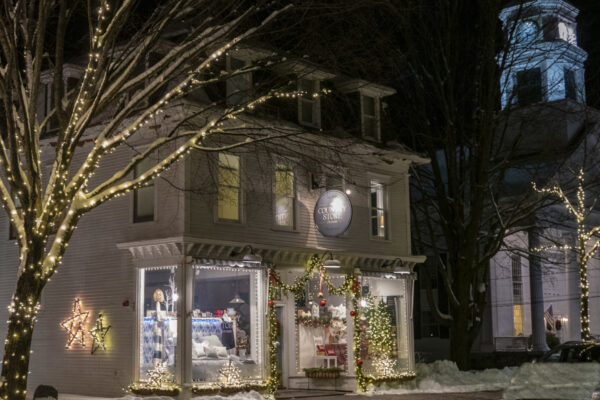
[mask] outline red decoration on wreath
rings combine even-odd
[[[350,314],[353,318],[356,314],[354,310],[351,310],[350,313]]]
[[[269,300],[268,303],[269,307],[273,307],[275,303],[274,300]]]
[[[362,366],[363,362],[362,359],[358,359],[360,360],[357,360],[357,364],[358,366]]]
[[[323,307],[326,305],[326,300],[324,299],[320,301],[320,306]]]

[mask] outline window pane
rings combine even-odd
[[[242,73],[244,74],[239,74],[227,79],[226,86],[227,93],[226,94],[227,98],[226,101],[228,105],[234,105],[248,102],[252,87],[252,77],[251,73]],[[243,68],[246,66],[246,62],[232,57],[229,60],[229,73]]]
[[[375,99],[372,97],[367,96],[363,96],[363,114],[367,116],[370,116],[375,117]]]
[[[387,234],[388,230],[387,225],[387,215],[385,193],[385,186],[377,181],[371,181],[371,235],[376,237],[387,238]]]
[[[239,220],[239,189],[232,187],[219,187],[218,211],[218,215],[219,219],[235,220]]]
[[[275,225],[293,227],[294,225],[294,202],[295,198],[294,179],[294,172],[285,166],[278,166],[275,173]]]
[[[568,99],[577,100],[577,89],[576,85],[575,74],[573,70],[565,69],[564,70],[565,93],[565,97]]]
[[[538,68],[517,72],[517,88],[518,104],[522,106],[542,101],[541,70]]]
[[[403,372],[410,368],[409,361],[409,336],[407,324],[400,322],[407,321],[406,280],[392,280],[369,277],[367,282],[362,284],[368,287],[369,293],[360,301],[361,312],[366,318],[361,322],[363,334],[360,352],[363,363],[363,369],[366,374],[377,376]]]
[[[143,313],[141,323],[141,332],[140,379],[147,379],[147,372],[160,362],[168,368],[169,372],[175,376],[177,341],[177,320],[178,292],[176,284],[176,268],[168,268],[164,269],[142,270],[142,285]]]
[[[264,351],[263,347],[264,329],[262,317],[266,311],[262,308],[264,295],[261,284],[263,272],[258,270],[241,270],[236,267],[197,267],[195,271],[193,295],[192,330],[192,376],[194,381],[209,382],[219,381],[218,370],[230,362],[241,371],[241,380],[262,379],[263,371],[262,363]]]
[[[302,97],[306,99],[312,100],[313,99],[313,95],[315,91],[314,89],[315,87],[315,82],[310,80],[302,79],[299,82],[299,90],[304,93],[302,93]]]
[[[313,117],[313,101],[308,100],[304,99],[301,99],[301,122],[312,123],[314,122]]]
[[[134,190],[134,222],[152,221],[154,217],[154,186],[152,182],[147,185],[147,186]],[[134,177],[138,177],[142,174],[146,172],[155,165],[155,161],[152,159],[145,159],[136,166],[134,170]]]
[[[337,367],[347,371],[353,360],[348,360],[347,310],[346,312],[347,302],[345,296],[334,296],[329,294],[326,287],[320,287],[318,278],[313,278],[306,287],[305,295],[296,301],[297,325],[297,335],[299,362],[299,373],[305,368],[328,367]],[[333,284],[339,287],[343,282],[343,276],[331,276]],[[320,301],[326,298],[326,306],[320,306]],[[318,296],[321,291],[323,297]]]
[[[375,118],[365,117],[363,122],[364,126],[364,136],[367,138],[372,138],[376,139],[377,137],[377,126]]]
[[[233,155],[221,153],[219,156],[219,169],[218,178],[219,182],[218,199],[218,219],[239,220],[240,189],[239,166],[239,157]]]

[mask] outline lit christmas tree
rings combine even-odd
[[[369,354],[374,360],[373,365],[378,375],[388,375],[394,373],[395,361],[392,357],[395,339],[394,330],[391,322],[391,318],[383,301],[375,302],[372,296],[366,296],[365,316],[368,323],[367,335],[369,344]]]

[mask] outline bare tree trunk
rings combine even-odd
[[[33,333],[42,290],[45,285],[45,280],[39,276],[39,268],[30,269],[26,268],[18,279],[17,286],[13,295],[13,300],[9,308],[9,313],[7,332],[2,363],[2,376],[5,380],[0,389],[0,399],[21,400],[26,398],[27,383]],[[41,265],[44,255],[42,247],[34,245],[21,265],[32,266]]]
[[[462,308],[454,313],[451,327],[450,344],[450,354],[451,358],[457,365],[460,370],[469,370],[469,359],[472,343],[473,345],[470,335],[464,333],[469,331],[469,317]]]

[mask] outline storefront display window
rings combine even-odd
[[[361,356],[365,373],[374,376],[383,376],[401,373],[410,368],[408,326],[403,322],[407,320],[406,279],[387,279],[371,277],[364,277],[363,282],[363,296],[360,301],[361,313]]]
[[[195,382],[215,382],[219,380],[219,369],[231,364],[240,370],[240,380],[257,380],[263,378],[263,352],[265,308],[264,303],[264,279],[262,270],[233,266],[195,266],[194,270],[192,324],[192,377]]]
[[[175,375],[177,344],[177,320],[178,294],[176,275],[177,269],[173,267],[154,269],[146,269],[141,271],[141,286],[142,290],[141,297],[143,308],[141,317],[140,338],[141,353],[140,360],[140,376],[142,380],[147,379],[147,373],[161,363],[166,368],[170,374]]]
[[[348,303],[346,296],[332,296],[318,276],[309,281],[303,296],[296,296],[296,307],[298,363],[299,373],[308,368],[339,368],[347,371],[350,361],[348,357],[347,307]],[[344,280],[344,276],[332,276],[331,280],[334,285],[339,286]]]

